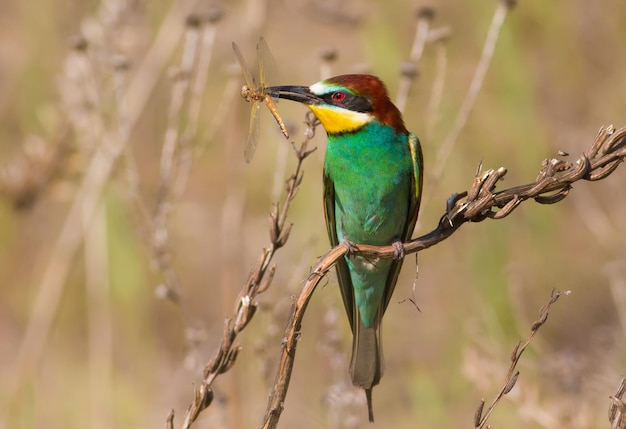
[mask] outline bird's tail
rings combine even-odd
[[[369,421],[373,423],[372,394],[372,388],[379,383],[384,371],[384,362],[382,350],[382,344],[380,324],[379,320],[371,327],[366,327],[358,316],[358,323],[355,319],[355,329],[353,337],[353,348],[350,369],[353,385],[364,389],[367,397]]]

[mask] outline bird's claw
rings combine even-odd
[[[353,242],[343,237],[340,244],[345,247],[347,251],[346,254],[347,257],[354,255],[358,250],[358,246]]]
[[[404,247],[402,241],[398,240],[392,241],[392,245],[394,249],[394,259],[396,260],[400,260],[404,258],[405,256],[405,252]]]

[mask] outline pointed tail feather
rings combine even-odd
[[[368,409],[368,414],[369,422],[372,423],[374,422],[373,410],[372,401],[372,390],[371,388],[367,388],[363,391],[365,391]]]
[[[358,323],[354,323],[356,328],[353,338],[353,346],[350,370],[352,381],[355,386],[365,389],[368,405],[369,420],[373,423],[373,414],[371,396],[372,388],[379,383],[383,373],[384,367],[384,362],[382,350],[382,343],[380,333],[380,323],[378,322],[375,327],[365,327],[359,316]]]

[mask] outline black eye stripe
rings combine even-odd
[[[358,112],[368,113],[373,111],[373,107],[370,101],[366,97],[358,96],[351,94],[347,92],[342,92],[345,94],[345,98],[340,101],[335,100],[334,96],[335,92],[327,94],[321,96],[321,97],[325,103],[353,111]]]

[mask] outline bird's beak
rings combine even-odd
[[[271,96],[286,99],[302,103],[306,105],[317,105],[321,103],[321,99],[310,91],[309,87],[303,86],[274,86],[267,89],[270,95]]]

